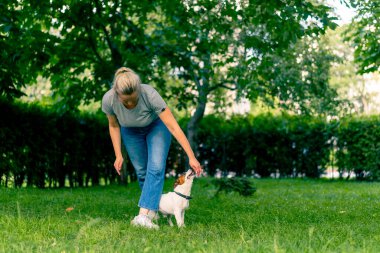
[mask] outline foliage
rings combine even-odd
[[[68,114],[60,115],[33,105],[28,106],[16,104],[10,104],[1,100],[2,116],[0,122],[0,134],[2,141],[0,148],[0,171],[3,185],[8,185],[9,180],[13,178],[14,187],[22,187],[25,181],[28,186],[36,186],[41,188],[57,186],[64,187],[68,178],[70,186],[98,185],[101,178],[108,182],[115,181],[116,175],[112,174],[112,149],[105,122],[91,115],[76,115]]]
[[[340,107],[342,103],[336,96],[336,91],[329,85],[330,69],[339,59],[330,49],[327,36],[313,35],[303,37],[290,47],[282,51],[281,54],[268,54],[263,57],[262,62],[263,66],[257,66],[256,71],[260,71],[260,76],[256,78],[259,88],[259,93],[247,93],[251,100],[256,96],[261,97],[263,102],[271,107],[281,108],[298,114],[321,115],[336,115],[340,113]]]
[[[0,57],[1,66],[0,71],[0,96],[5,97],[9,99],[22,96],[21,87],[35,83],[38,75],[42,75],[44,70],[49,63],[50,57],[54,48],[55,37],[46,32],[45,24],[48,18],[44,13],[42,6],[43,2],[38,5],[38,1],[23,1],[24,5],[19,1],[6,0],[0,2],[0,46],[2,50]]]
[[[328,143],[329,138],[333,135],[333,128],[328,125],[324,120],[307,117],[260,115],[253,118],[236,117],[229,120],[223,120],[212,116],[208,116],[202,121],[198,136],[199,150],[199,157],[204,163],[209,172],[212,176],[218,168],[225,176],[230,171],[234,172],[239,176],[255,174],[262,177],[267,177],[278,174],[282,177],[295,177],[301,175],[312,177],[319,177],[325,169],[329,160],[330,147]]]
[[[379,39],[380,33],[380,1],[360,0],[351,0],[350,2],[352,7],[356,9],[357,14],[349,28],[348,32],[346,35],[346,39],[350,41],[354,49],[355,47],[355,60],[359,65],[359,73],[363,74],[364,73],[379,71],[380,61]]]
[[[378,117],[372,116],[374,117],[348,118],[341,121],[338,129],[337,138],[337,164],[341,173],[346,172],[354,172],[358,180],[378,180],[380,177],[380,124]]]
[[[327,122],[319,118],[282,115],[283,116],[261,115],[253,117],[236,117],[226,120],[210,115],[201,122],[197,142],[199,143],[197,157],[202,163],[206,172],[212,176],[220,171],[225,178],[231,171],[238,177],[248,176],[271,177],[305,177],[318,178],[323,174],[328,166],[339,166],[340,173],[354,171],[359,179],[379,180],[379,145],[380,141],[379,122],[377,118],[356,118]],[[0,101],[3,116],[0,121],[0,136],[3,141],[0,147],[0,184],[21,187],[25,182],[28,186],[47,187],[64,187],[67,179],[70,186],[79,186],[98,185],[102,179],[109,183],[125,179],[136,180],[134,171],[127,157],[123,178],[118,178],[112,166],[114,156],[105,118],[87,114],[77,115],[56,113],[34,106],[28,106]],[[167,171],[179,173],[185,170],[188,163],[186,156],[178,142],[173,140],[167,163]],[[179,121],[182,127],[187,124],[188,119]]]
[[[308,99],[313,96],[326,98],[326,84],[317,78],[308,78],[315,83],[310,84],[303,80],[293,80],[279,86],[279,80],[274,80],[273,74],[283,76],[286,69],[279,72],[273,68],[274,60],[290,57],[290,53],[282,53],[296,44],[301,38],[308,37],[315,38],[324,33],[326,29],[336,27],[330,8],[323,4],[312,1],[273,0],[267,1],[184,1],[180,0],[138,1],[55,1],[8,1],[1,4],[1,12],[5,17],[1,32],[1,42],[8,53],[1,56],[6,64],[5,77],[1,79],[3,94],[13,89],[17,91],[21,85],[32,83],[39,75],[50,80],[54,93],[55,109],[62,113],[69,111],[77,111],[79,105],[99,101],[104,93],[110,86],[115,69],[123,65],[129,66],[142,75],[142,79],[157,87],[165,98],[176,99],[178,108],[192,107],[196,110],[188,124],[188,138],[193,147],[196,136],[197,125],[203,117],[206,105],[213,98],[217,104],[223,104],[221,96],[227,96],[221,89],[237,91],[239,97],[247,96],[254,101],[257,97],[276,96],[286,97],[287,102],[302,100],[302,94],[307,94]],[[26,48],[28,52],[20,61],[17,55]],[[294,69],[298,76],[304,69]],[[326,78],[318,72],[315,76]],[[317,69],[325,70],[319,64]],[[315,71],[314,66],[307,71]],[[20,29],[23,36],[18,37]],[[28,61],[29,57],[37,62]]]
[[[343,37],[348,28],[347,25],[337,29],[334,31],[329,31],[326,35],[329,39],[329,45],[334,52],[339,56],[339,61],[330,68],[330,78],[329,83],[337,92],[338,97],[346,101],[346,107],[342,108],[340,116],[347,115],[351,113],[368,113],[368,104],[375,104],[376,97],[376,93],[369,93],[365,88],[365,78],[361,75],[357,75],[358,69],[357,64],[353,62],[354,56],[354,49]]]
[[[274,70],[273,63],[280,58],[287,61],[290,54],[283,54],[288,48],[304,37],[321,34],[329,27],[335,28],[334,18],[329,15],[329,8],[320,4],[316,4],[306,1],[228,1],[224,2],[216,1],[188,1],[182,5],[180,0],[176,5],[169,1],[163,1],[161,8],[163,18],[157,20],[153,35],[162,42],[158,66],[163,66],[162,71],[168,71],[184,84],[173,90],[182,108],[191,103],[197,108],[188,123],[188,138],[193,147],[196,139],[197,126],[203,117],[206,105],[211,99],[218,105],[224,105],[223,100],[218,96],[229,93],[219,91],[224,89],[236,91],[239,97],[248,96],[252,101],[259,97],[284,95],[291,101],[305,91],[297,87],[309,87],[301,81],[283,83],[281,89],[278,88],[279,83],[273,81],[273,76],[284,74]],[[311,96],[319,95],[323,93],[326,87],[324,83],[314,82],[320,89],[309,89]],[[301,74],[301,69],[297,69],[297,74]]]
[[[40,75],[49,79],[52,84],[52,88],[55,93],[56,109],[63,113],[67,111],[77,110],[78,105],[82,102],[87,103],[100,100],[106,89],[110,87],[114,71],[124,64],[144,74],[149,70],[154,51],[145,32],[147,20],[151,10],[156,7],[148,1],[139,1],[132,4],[128,1],[112,2],[98,0],[96,1],[9,1],[1,4],[1,15],[5,14],[1,40],[7,53],[2,55],[1,61],[5,63],[6,73],[10,75],[8,85],[8,90],[17,90],[22,84],[29,84]],[[7,92],[8,96],[13,96]]]
[[[222,192],[228,193],[232,192],[236,192],[243,196],[249,196],[253,195],[256,191],[256,187],[254,187],[250,179],[246,178],[236,177],[232,177],[234,178],[229,178],[215,179],[213,182],[214,185],[216,185],[217,189],[215,196],[217,196]]]

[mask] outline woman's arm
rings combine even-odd
[[[107,116],[109,123],[109,131],[113,146],[116,158],[114,165],[115,169],[120,176],[120,172],[123,162],[123,158],[121,150],[121,140],[120,127],[117,119],[116,116],[112,115],[107,115]]]
[[[202,172],[202,168],[201,168],[200,164],[196,158],[188,140],[179,125],[168,107],[163,111],[163,112],[159,114],[160,119],[161,119],[171,133],[176,139],[182,147],[187,155],[189,159],[189,164],[194,170],[197,174],[198,175]]]

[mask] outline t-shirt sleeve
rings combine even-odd
[[[167,105],[163,99],[157,91],[152,87],[151,91],[149,95],[149,101],[151,105],[151,109],[158,115],[166,109]]]
[[[110,115],[115,115],[111,103],[112,105],[112,97],[108,91],[103,97],[102,100],[102,110],[105,114]]]

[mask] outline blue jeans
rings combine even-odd
[[[140,187],[142,191],[138,205],[141,208],[157,211],[159,207],[159,203],[163,189],[165,172],[166,166],[166,162],[171,141],[171,134],[159,117],[149,125],[145,127],[121,127],[121,136],[132,164],[135,169]]]

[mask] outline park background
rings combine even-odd
[[[0,251],[110,251],[176,251],[176,244],[189,237],[194,238],[185,244],[189,251],[320,252],[377,252],[379,243],[377,223],[380,168],[379,28],[380,1],[289,1],[106,1],[4,1],[0,2],[1,87],[0,152],[1,230]],[[181,234],[159,221],[162,230],[171,236],[171,240],[130,227],[129,222],[136,210],[138,191],[134,171],[126,156],[121,178],[113,170],[114,156],[105,115],[99,110],[102,95],[111,87],[114,71],[123,65],[135,70],[144,82],[156,88],[174,113],[205,170],[204,177],[196,180],[193,194],[198,197],[191,203],[188,226]],[[177,142],[173,140],[167,164],[167,182],[164,190],[168,192],[175,177],[186,169],[186,156]],[[217,178],[247,178],[257,191],[251,197],[241,196],[236,191],[216,196],[218,182]]]

